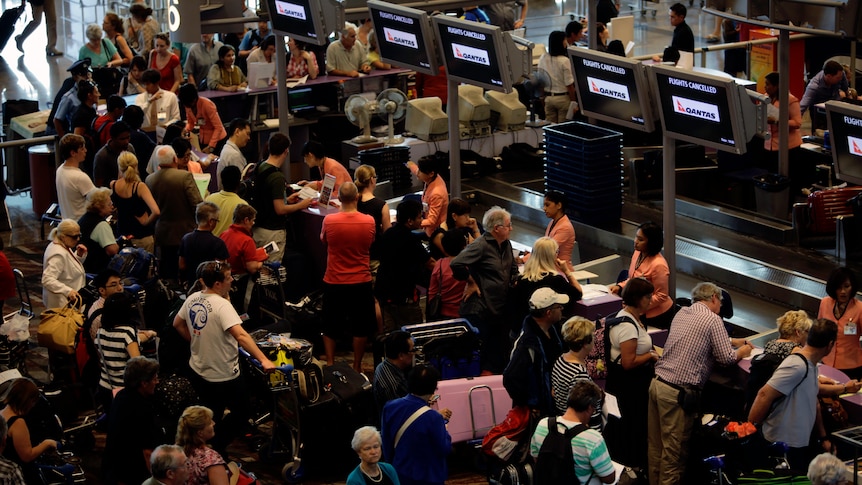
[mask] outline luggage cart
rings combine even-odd
[[[252,315],[259,320],[260,325],[267,325],[287,320],[286,315],[284,285],[287,280],[287,271],[281,264],[277,263],[264,263],[256,277],[247,284],[253,287],[246,290],[246,307],[250,310],[255,305],[248,305],[253,293],[257,298],[257,315]]]
[[[265,387],[272,400],[271,411],[258,419],[257,425],[271,417],[273,421],[270,441],[262,446],[259,451],[259,458],[264,462],[286,457],[287,461],[281,471],[283,478],[290,483],[298,482],[302,477],[303,472],[300,454],[302,447],[300,429],[300,404],[295,383],[292,377],[293,365],[284,365],[277,367],[274,373],[265,373],[259,361],[251,356],[248,352],[240,347],[239,352],[257,377],[257,381],[260,387]]]

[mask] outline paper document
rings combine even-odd
[[[764,349],[755,347],[756,348],[753,348],[749,356],[744,358],[744,360],[750,360],[755,356],[760,354],[764,352]]]
[[[307,83],[308,75],[306,75],[299,78],[288,78],[286,84],[287,88],[293,88],[299,85]]]
[[[591,283],[582,285],[583,295],[582,299],[585,300],[607,295],[611,293],[607,286],[600,284]]]
[[[612,464],[614,468],[615,476],[615,480],[611,483],[614,485],[618,483],[625,469],[624,465],[620,464],[616,462],[612,461]],[[594,476],[587,482],[587,485],[604,485],[598,477]]]
[[[299,196],[301,200],[318,198],[320,194],[313,188],[309,186],[299,188]]]
[[[621,419],[621,413],[619,408],[617,398],[613,395],[605,392],[602,409],[602,414],[606,420],[609,414]]]
[[[779,117],[779,108],[773,104],[769,104],[768,106],[767,104],[767,117],[776,119],[776,121]]]

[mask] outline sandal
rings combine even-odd
[[[706,38],[707,43],[716,43],[720,41],[720,39],[718,36],[710,35]]]

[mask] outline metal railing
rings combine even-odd
[[[745,48],[750,53],[752,47],[756,45],[771,44],[778,44],[778,37],[770,37],[761,39],[720,44],[695,48],[694,54],[700,54],[700,63],[699,67],[706,67],[706,59],[707,53],[712,52],[733,49]],[[647,60],[651,59],[655,56],[661,56],[663,53],[655,53],[653,54],[646,54],[638,56],[634,56],[633,59],[638,60]],[[796,34],[792,36],[792,40],[797,40],[818,37],[812,34]]]

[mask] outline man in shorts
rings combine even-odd
[[[357,211],[358,190],[353,182],[346,182],[339,187],[339,199],[342,205],[339,212],[324,217],[320,239],[327,248],[327,265],[324,277],[323,310],[323,336],[328,366],[333,364],[336,338],[347,332],[351,332],[353,339],[354,358],[353,367],[357,372],[361,372],[361,363],[368,336],[376,330],[376,319],[370,267],[370,247],[376,236],[376,225],[373,217]]]

